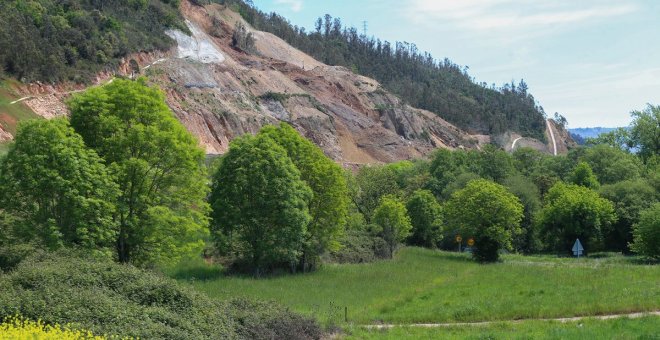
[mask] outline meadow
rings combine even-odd
[[[470,322],[601,315],[606,314],[660,310],[660,267],[635,263],[633,259],[620,256],[576,259],[547,256],[533,256],[505,255],[500,263],[488,265],[476,264],[467,254],[463,254],[409,247],[400,249],[394,260],[363,264],[327,264],[317,272],[258,279],[249,277],[225,276],[220,269],[203,264],[187,265],[170,274],[181,280],[190,282],[196,289],[218,299],[243,296],[275,301],[327,324],[343,324],[345,316],[351,324],[391,323],[398,324],[444,322]]]

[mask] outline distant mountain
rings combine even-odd
[[[578,144],[582,145],[587,138],[595,138],[602,134],[610,132],[615,130],[619,128],[597,127],[586,127],[584,128],[576,128],[568,129],[571,136]]]

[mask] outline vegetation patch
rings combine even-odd
[[[20,98],[14,95],[10,89],[10,80],[0,80],[0,124],[4,130],[15,136],[18,123],[23,120],[39,118],[41,117],[36,114],[27,106],[23,102],[12,104],[10,103]],[[2,146],[0,146],[0,152],[2,152]]]
[[[222,299],[238,296],[277,301],[307,315],[314,316],[323,322],[342,323],[344,318],[344,307],[348,308],[348,322],[363,324],[380,322],[395,323],[456,322],[504,320],[527,318],[548,318],[659,310],[660,287],[648,283],[660,281],[660,266],[631,264],[632,259],[620,256],[595,259],[583,258],[579,260],[552,256],[534,256],[504,255],[501,262],[489,265],[480,265],[470,260],[469,255],[414,248],[402,248],[392,261],[380,261],[369,264],[324,265],[320,270],[311,274],[275,277],[266,280],[228,276],[212,280],[192,282],[194,287],[210,296]]]
[[[42,254],[38,254],[25,260],[11,272],[0,276],[0,317],[20,315],[31,320],[41,320],[48,325],[70,325],[75,328],[89,330],[96,334],[107,334],[148,339],[206,339],[229,338],[260,339],[285,338],[310,339],[319,338],[322,332],[315,322],[292,313],[272,303],[254,302],[243,299],[221,302],[212,300],[165,277],[130,266],[92,258],[60,254]]]

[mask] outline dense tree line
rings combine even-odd
[[[489,134],[496,134],[511,130],[539,139],[544,139],[544,112],[529,92],[527,84],[521,80],[518,84],[511,82],[500,87],[477,82],[469,76],[467,67],[461,67],[447,59],[439,61],[428,53],[418,50],[415,44],[404,42],[392,43],[360,34],[356,28],[343,26],[340,18],[333,18],[329,15],[317,19],[313,31],[307,32],[305,28],[292,25],[287,19],[275,13],[263,13],[248,3],[238,0],[216,1],[233,5],[248,23],[257,29],[275,34],[290,44],[326,64],[344,66],[356,72],[376,79],[386,88],[413,106],[432,111],[461,128]]]
[[[343,169],[323,154],[322,150],[286,124],[265,127],[258,133],[233,140],[228,153],[216,159],[209,178],[203,152],[165,104],[162,92],[139,81],[120,80],[76,95],[69,103],[72,118],[23,122],[7,155],[0,159],[0,266],[12,267],[34,249],[77,248],[101,257],[141,266],[172,264],[189,256],[199,256],[204,249],[231,269],[261,275],[281,271],[315,270],[325,260],[344,262],[361,262],[393,257],[398,247],[403,244],[451,250],[457,249],[456,236],[463,235],[461,246],[471,245],[474,258],[482,262],[496,261],[500,252],[569,254],[572,243],[579,238],[589,253],[601,251],[634,252],[650,257],[658,257],[656,241],[658,237],[657,206],[660,199],[660,156],[654,145],[653,126],[658,124],[657,107],[635,113],[630,131],[639,131],[627,143],[647,152],[631,153],[629,149],[605,144],[573,149],[565,156],[552,156],[524,147],[510,154],[491,145],[479,150],[436,150],[429,159],[365,166],[354,172]]]
[[[29,82],[38,80],[50,82],[68,80],[87,82],[100,71],[113,69],[122,57],[134,52],[169,48],[174,42],[163,33],[166,28],[176,27],[187,30],[181,19],[178,9],[179,0],[69,0],[65,1],[47,0],[8,0],[0,2],[0,75],[4,72],[21,80]]]

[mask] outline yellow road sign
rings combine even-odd
[[[469,245],[470,247],[474,245],[474,243],[475,243],[473,238],[469,238],[471,239],[468,239],[467,243],[468,247]]]
[[[456,238],[456,242],[458,243],[462,242],[462,238],[461,235],[457,235]]]

